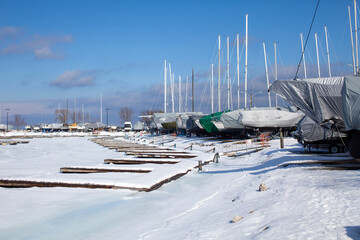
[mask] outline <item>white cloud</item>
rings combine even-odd
[[[12,41],[7,41],[7,45],[0,51],[2,55],[15,54],[20,54],[33,53],[36,59],[61,59],[63,56],[59,53],[55,53],[52,49],[54,46],[63,43],[72,43],[72,34],[61,36],[45,36],[37,34],[34,34],[30,36],[22,36]],[[5,38],[5,36],[15,35],[19,30],[13,27],[5,28],[0,28],[0,38]]]
[[[95,81],[95,76],[91,75],[92,74],[96,72],[94,71],[87,71],[76,70],[72,71],[66,71],[60,75],[54,80],[49,84],[52,86],[63,88],[80,87],[91,86],[95,84],[94,79]]]
[[[34,50],[34,54],[36,59],[61,59],[62,57],[62,55],[61,54],[57,54],[53,53],[51,49],[47,46],[45,46],[45,47],[37,49]]]
[[[22,31],[22,29],[21,28],[17,28],[12,26],[6,26],[1,28],[0,29],[0,39],[11,38],[13,38],[19,35]]]

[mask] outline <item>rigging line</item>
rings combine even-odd
[[[212,55],[211,59],[210,63],[211,61],[210,67],[211,65],[215,60],[213,60],[217,57],[215,56],[217,53],[217,46],[218,42],[216,39],[215,43]]]
[[[322,47],[321,42],[320,40],[318,43],[318,44],[320,47],[321,52],[323,57],[323,62],[325,59],[326,65],[327,63],[327,59],[326,54],[327,54]],[[321,68],[321,63],[320,66]]]
[[[154,106],[155,105],[159,104],[159,100],[160,102],[159,97],[160,99],[159,94],[159,86],[157,86],[155,90],[155,94],[153,100],[150,110],[152,110]],[[161,79],[162,77],[164,66],[163,64],[162,67],[162,68],[159,75],[158,79]],[[154,103],[156,102],[157,104]]]
[[[284,75],[286,78],[287,79],[289,79],[290,78],[288,73],[287,73],[285,69],[283,60],[281,55],[280,50],[281,49],[277,48],[277,56],[279,57],[280,63],[280,64],[282,67]],[[278,79],[279,81],[279,77],[278,75]]]
[[[311,53],[310,55],[309,51],[307,51],[307,54],[310,59],[310,62],[313,69],[313,74],[317,72],[317,68],[315,64],[315,60],[313,59]]]
[[[341,67],[339,63],[339,60],[334,47],[330,34],[331,33],[328,33],[328,37],[330,41],[330,44],[333,50],[335,56],[336,62],[336,64],[338,67],[342,76],[344,76],[344,74]]]
[[[307,35],[306,41],[304,47],[304,51],[305,51],[308,41],[311,31],[314,21],[317,11],[320,1],[321,0],[318,0],[316,7],[311,23],[308,34]],[[299,70],[301,66],[301,64],[303,57],[303,52],[302,52],[299,63],[297,69],[294,79],[295,80],[297,79]]]
[[[205,87],[204,89],[203,87],[203,92],[199,107],[198,108],[199,113],[200,112],[202,105],[202,104],[204,100],[204,96],[207,89],[208,84],[206,82]]]

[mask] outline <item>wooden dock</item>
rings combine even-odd
[[[13,145],[22,144],[26,144],[30,142],[28,141],[20,140],[22,141],[16,140],[12,140],[14,141],[0,141],[0,145]]]
[[[83,188],[98,189],[96,188],[105,189],[125,189],[137,191],[149,191],[149,188],[141,188],[131,187],[112,185],[103,184],[83,183],[72,183],[62,182],[42,181],[22,180],[0,179],[0,187],[15,188],[21,188],[42,187],[57,187],[78,188]]]
[[[125,152],[126,155],[130,155],[147,154],[147,153],[154,154],[166,153],[171,154],[189,154],[188,152],[182,151],[178,151],[164,150],[161,149],[157,150],[131,150],[127,152]]]
[[[148,173],[152,171],[153,170],[147,169],[128,169],[110,168],[96,168],[78,167],[62,167],[64,168],[60,168],[60,172],[63,173],[99,173],[118,172],[137,173]]]
[[[55,187],[78,188],[101,189],[122,189],[143,192],[148,192],[153,191],[159,188],[165,184],[174,181],[187,174],[191,170],[187,170],[186,172],[176,174],[169,178],[163,180],[147,188],[125,186],[113,185],[104,184],[82,183],[72,183],[64,182],[44,181],[22,180],[4,179],[0,179],[0,187],[11,188],[24,188],[39,187],[43,188],[48,187]]]
[[[179,162],[180,161],[170,160],[165,160],[167,161],[161,160],[147,160],[129,159],[106,159],[105,158],[104,163],[110,164],[108,163],[117,164],[175,164]]]
[[[141,154],[139,153],[133,156],[140,158],[193,158],[198,156],[196,155],[187,154],[183,154],[159,153],[145,153]]]

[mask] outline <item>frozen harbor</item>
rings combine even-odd
[[[76,182],[94,182],[145,186],[183,170],[192,169],[188,174],[151,192],[142,192],[114,189],[54,188],[0,188],[0,239],[7,239],[358,239],[360,235],[360,213],[358,209],[360,196],[358,185],[359,170],[331,170],[331,166],[325,168],[320,164],[303,164],[310,161],[335,161],[350,159],[345,156],[327,156],[311,154],[303,154],[303,148],[293,139],[285,139],[285,149],[279,149],[279,140],[270,141],[270,147],[258,152],[233,158],[221,156],[219,163],[213,163],[203,166],[203,171],[199,172],[193,168],[199,160],[210,160],[215,153],[208,152],[213,146],[213,141],[198,138],[170,137],[171,142],[164,143],[164,148],[176,144],[176,150],[181,151],[193,143],[193,152],[199,156],[192,159],[182,159],[175,165],[162,165],[148,164],[131,167],[145,169],[152,169],[152,173],[107,173],[85,174],[61,174],[60,167],[73,166],[120,168],[119,166],[103,164],[103,159],[110,158],[129,157],[120,152],[102,147],[90,141],[88,137],[46,138],[32,139],[26,144],[0,146],[0,179],[50,180]],[[160,137],[147,137],[143,136],[140,141],[153,142],[160,142]],[[216,142],[216,149],[224,151],[224,143]],[[267,191],[258,191],[261,182],[267,187]],[[238,222],[230,223],[235,216],[243,217]]]

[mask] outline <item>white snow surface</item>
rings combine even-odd
[[[75,137],[71,138],[32,138],[29,144],[8,145],[0,146],[0,179],[18,179],[94,183],[147,187],[165,178],[192,168],[193,170],[178,180],[171,182],[152,192],[140,192],[116,189],[48,188],[0,188],[0,239],[360,239],[360,211],[359,170],[313,170],[307,165],[293,165],[286,167],[277,167],[282,163],[345,158],[303,154],[303,149],[294,139],[285,138],[285,149],[279,149],[279,140],[270,141],[270,147],[258,152],[233,158],[221,156],[218,163],[213,163],[203,166],[204,171],[199,172],[193,168],[199,160],[206,161],[212,159],[214,152],[205,152],[214,146],[200,146],[201,142],[210,145],[214,141],[198,138],[175,137],[174,141],[165,143],[163,147],[169,147],[176,143],[176,150],[182,150],[195,142],[192,152],[199,157],[192,159],[180,159],[179,164],[163,165],[152,164],[123,166],[124,168],[145,169],[152,169],[152,173],[105,173],[83,174],[61,174],[58,169],[70,166],[122,168],[120,166],[103,164],[105,158],[131,158],[122,153],[102,147],[90,141],[88,137]],[[164,138],[158,137],[143,136],[141,140],[160,142]],[[261,192],[257,190],[262,182],[269,190]],[[244,218],[234,223],[229,222],[238,215]],[[224,149],[218,141],[216,149]]]

